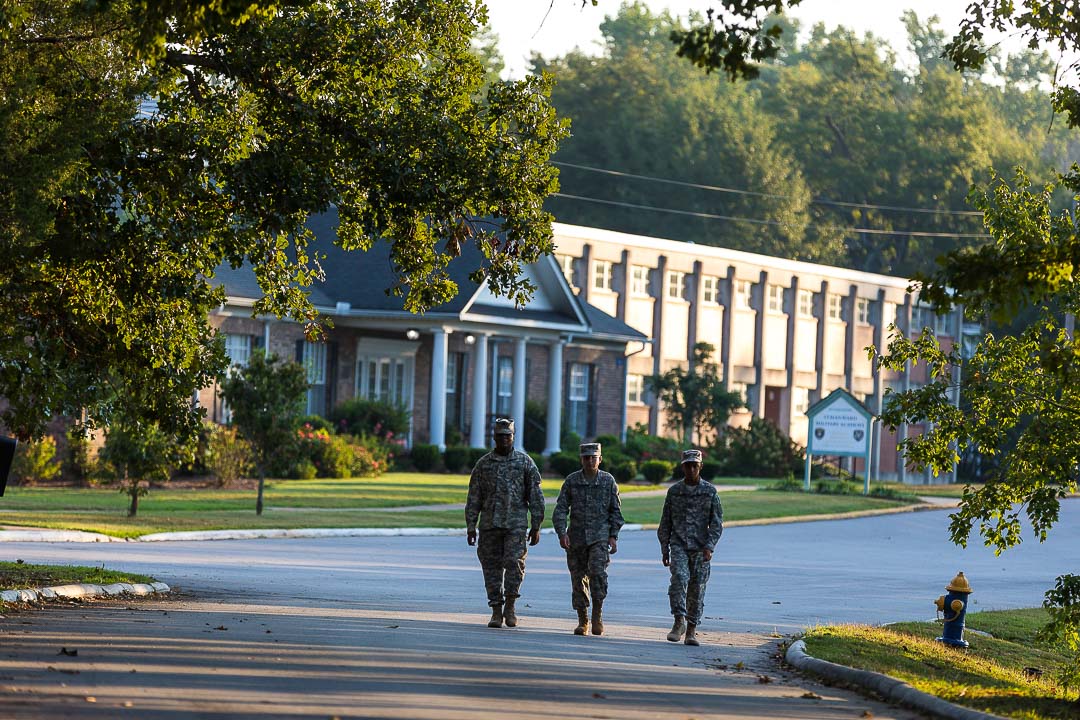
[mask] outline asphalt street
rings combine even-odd
[[[914,715],[782,672],[775,661],[778,636],[823,622],[883,622],[933,618],[933,601],[959,569],[966,573],[974,589],[972,610],[1037,606],[1056,575],[1073,570],[1080,541],[1080,501],[1068,500],[1047,543],[1030,540],[998,557],[978,542],[964,550],[947,542],[948,512],[934,511],[838,521],[732,528],[725,533],[713,564],[700,649],[668,643],[667,570],[661,566],[653,532],[625,533],[612,565],[605,637],[574,637],[565,560],[552,535],[530,551],[518,629],[489,630],[478,562],[463,537],[337,538],[165,543],[62,544],[22,543],[4,545],[5,555],[35,562],[94,564],[151,574],[179,591],[172,599],[64,605],[10,615],[0,623],[0,717],[275,718],[468,718],[506,716],[620,718],[854,718],[868,712],[879,718],[910,718]]]

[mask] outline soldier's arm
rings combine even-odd
[[[608,510],[608,520],[610,537],[617,538],[620,530],[624,523],[624,519],[621,510],[621,500],[617,484],[612,478],[612,490]]]
[[[664,503],[661,517],[657,532],[663,556],[667,557],[669,553],[671,530],[672,525],[671,516],[671,499],[669,490]]]
[[[526,482],[530,484],[531,489],[529,495],[531,522],[531,528],[535,531],[539,531],[542,525],[545,515],[545,500],[542,490],[540,473],[535,463],[530,457],[526,472]]]
[[[723,532],[723,520],[722,507],[720,502],[718,493],[714,493],[711,499],[710,515],[707,547],[710,551],[714,550]]]
[[[564,481],[559,493],[552,516],[552,523],[557,536],[561,538],[567,531],[567,520],[569,511],[570,497],[569,481]]]
[[[465,511],[465,518],[468,532],[474,533],[476,529],[477,523],[483,502],[480,465],[474,466],[470,478]]]

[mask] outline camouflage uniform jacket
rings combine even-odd
[[[600,469],[592,480],[587,479],[582,471],[578,470],[568,475],[562,487],[552,517],[554,529],[560,537],[567,533],[567,516],[570,516],[569,535],[572,545],[588,545],[598,542],[605,542],[611,537],[617,537],[624,520],[621,511],[621,503],[617,485],[612,475]]]
[[[671,544],[676,543],[688,551],[714,550],[723,530],[723,514],[716,487],[702,479],[696,486],[681,481],[670,487],[667,493],[658,530],[658,536],[663,554],[667,555]]]
[[[465,514],[468,531],[477,530],[479,518],[479,530],[500,529],[526,531],[531,517],[531,528],[539,529],[545,516],[545,503],[540,483],[540,474],[533,460],[524,452],[513,450],[509,455],[503,456],[491,451],[476,462],[470,478]]]

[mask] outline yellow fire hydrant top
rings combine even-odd
[[[949,584],[944,588],[948,591],[967,593],[973,592],[971,587],[963,572],[958,572],[958,573]]]

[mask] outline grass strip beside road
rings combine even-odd
[[[14,562],[0,562],[0,590],[35,588],[63,585],[77,583],[85,583],[101,585],[117,583],[150,583],[155,581],[147,575],[120,572],[97,567],[29,564],[18,560]]]
[[[1077,718],[1078,693],[1055,684],[1054,675],[1069,658],[1061,649],[1037,646],[1035,632],[1048,621],[1042,608],[1024,610],[979,612],[967,615],[967,627],[989,633],[994,637],[985,637],[969,632],[964,635],[971,647],[967,650],[952,648],[936,641],[943,627],[938,623],[898,623],[884,628],[853,625],[819,627],[808,631],[804,638],[808,655],[851,667],[882,673],[906,682],[917,689],[960,705],[1006,717],[1028,720]]]
[[[111,508],[77,509],[67,508],[6,511],[7,497],[0,501],[0,524],[96,532],[127,538],[159,532],[236,529],[357,528],[404,528],[413,527],[464,528],[464,519],[461,510],[387,512],[361,508],[313,506],[287,510],[266,510],[261,517],[254,514],[254,493],[248,493],[243,506],[237,509],[193,509],[188,503],[159,498],[154,502],[153,492],[141,502],[138,517],[128,519],[123,496],[109,491],[121,501]],[[726,520],[791,517],[903,506],[902,502],[858,496],[837,496],[765,491],[727,491],[721,496]],[[659,521],[664,498],[659,495],[641,497],[629,492],[623,495],[624,516],[628,523],[654,524]],[[544,527],[549,527],[555,492],[544,488],[548,501],[548,517]]]

